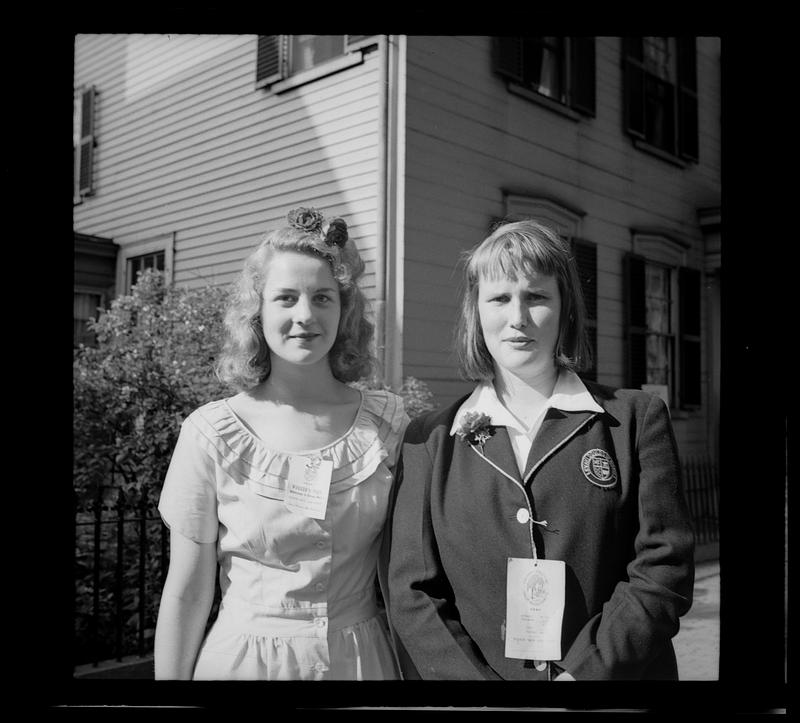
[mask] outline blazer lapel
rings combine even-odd
[[[540,428],[534,439],[526,462],[524,480],[526,484],[532,472],[588,420],[599,413],[590,411],[567,412],[551,407],[547,412]]]
[[[496,426],[494,435],[487,440],[482,451],[484,455],[507,474],[521,483],[522,481],[506,427],[504,426]],[[475,447],[480,451],[480,446]]]

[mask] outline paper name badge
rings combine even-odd
[[[318,457],[308,457],[298,456],[290,458],[289,467],[289,473],[284,501],[285,506],[290,510],[315,519],[325,519],[327,503],[330,487],[334,462]]]
[[[565,599],[565,566],[564,561],[521,558],[508,558],[507,569],[507,609],[505,643],[505,656],[509,658],[526,659],[541,661],[561,659],[561,636]]]

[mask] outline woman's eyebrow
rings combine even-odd
[[[269,290],[271,294],[272,293],[299,293],[297,289],[286,287],[277,287]],[[334,293],[336,289],[329,287],[321,287],[314,290],[314,293],[325,292]]]

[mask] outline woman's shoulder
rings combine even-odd
[[[626,411],[636,414],[643,413],[652,408],[659,409],[667,407],[664,401],[657,395],[647,391],[639,389],[613,386],[601,384],[590,380],[582,379],[583,383],[594,398],[608,413],[622,413]]]
[[[448,437],[457,412],[469,396],[468,394],[461,397],[451,404],[446,406],[442,406],[415,417],[410,423],[406,432],[405,439],[406,443],[419,443]]]
[[[386,426],[396,431],[405,425],[407,418],[403,398],[389,390],[377,389],[362,389],[361,417],[367,419],[380,428]]]
[[[191,411],[186,417],[182,424],[202,427],[207,425],[216,428],[222,420],[226,419],[229,415],[228,400],[226,398],[209,401],[203,404]]]

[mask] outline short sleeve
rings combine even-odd
[[[197,542],[204,543],[216,542],[219,525],[217,507],[215,463],[207,448],[207,442],[190,418],[183,423],[163,485],[158,508],[164,522],[168,527]]]

